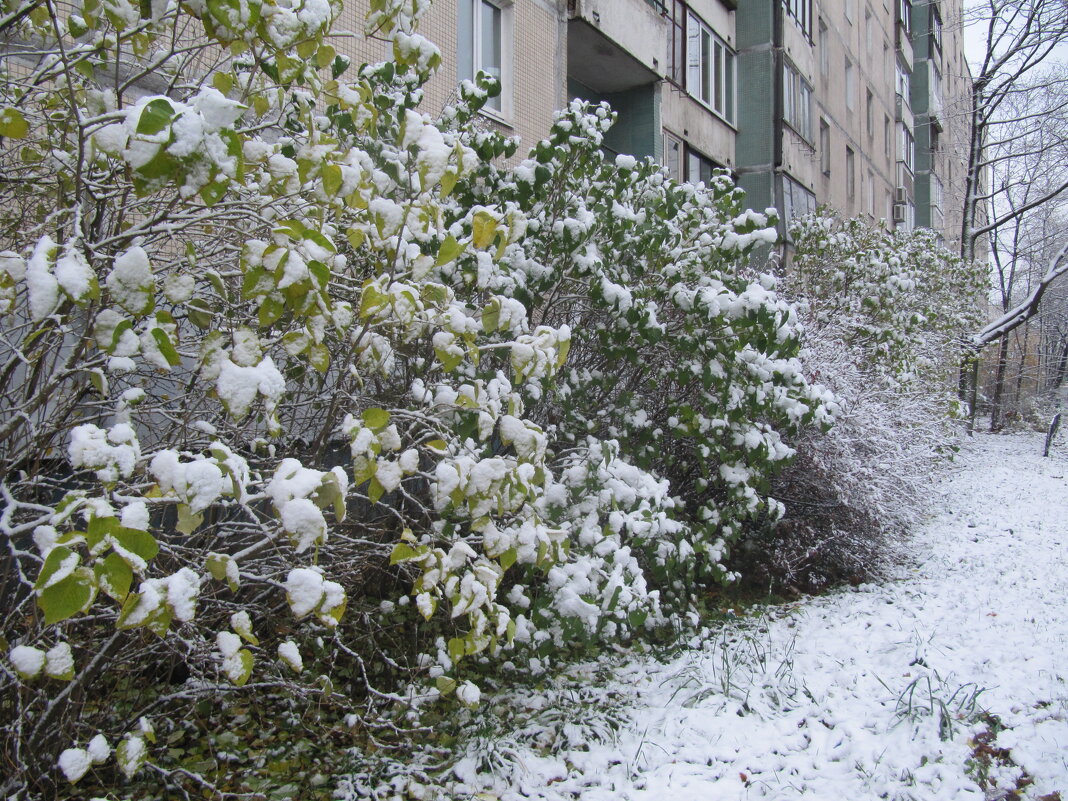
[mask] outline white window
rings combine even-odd
[[[875,177],[873,172],[869,170],[868,172],[867,191],[867,211],[874,219],[875,215],[875,206],[876,190]]]
[[[664,138],[664,164],[668,177],[679,182],[702,183],[709,184],[716,170],[725,170],[723,166],[711,160],[692,148],[681,139],[665,130],[663,134]]]
[[[911,76],[910,72],[898,61],[896,64],[896,94],[901,97],[906,105],[910,107]]]
[[[812,88],[791,63],[784,61],[783,82],[783,109],[784,121],[805,139],[811,141],[812,137],[811,124],[811,104]]]
[[[484,108],[503,116],[511,115],[511,3],[504,0],[460,0],[458,10],[457,48],[458,54],[458,79],[472,81],[481,70],[501,82],[501,95],[490,98]]]
[[[822,18],[819,21],[818,37],[819,59],[820,73],[822,78],[827,79],[829,71],[829,33],[827,25]]]
[[[904,31],[907,35],[911,35],[912,28],[911,23],[911,18],[912,4],[911,0],[898,0],[897,9],[897,20],[903,27]]]
[[[793,18],[796,25],[811,39],[812,21],[812,13],[811,0],[783,0],[784,9],[787,15]]]
[[[829,176],[831,174],[830,127],[828,121],[821,118],[820,123],[820,160],[822,173]]]
[[[903,163],[910,172],[914,172],[915,152],[915,141],[911,133],[905,125],[901,124],[899,127],[900,140],[899,161]]]
[[[664,136],[664,164],[669,178],[679,182],[684,181],[683,168],[683,144],[681,140],[675,136],[665,131]]]
[[[815,195],[799,183],[783,173],[782,178],[783,208],[783,220],[787,225],[795,219],[802,216],[815,213],[816,209],[816,202]]]
[[[941,181],[935,173],[930,173],[930,204],[932,208],[939,211],[943,208],[944,200],[944,189]]]
[[[847,199],[851,204],[855,199],[855,194],[856,190],[855,183],[855,154],[852,148],[846,146],[846,159],[845,163]]]
[[[734,121],[734,54],[720,38],[696,15],[689,13],[687,19],[686,62],[686,88],[688,92],[729,122]]]
[[[942,79],[941,72],[935,62],[930,60],[931,70],[931,91],[930,104],[931,112],[938,115],[942,110]]]
[[[854,66],[848,57],[845,60],[845,82],[846,104],[848,111],[854,111],[856,103],[856,78]]]

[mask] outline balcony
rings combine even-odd
[[[897,94],[895,101],[895,120],[900,123],[903,123],[910,129],[914,128],[914,115],[908,100],[902,94]]]

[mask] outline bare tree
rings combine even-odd
[[[978,0],[966,9],[964,23],[982,36],[982,58],[973,65],[973,83],[969,106],[960,245],[961,257],[974,261],[983,241],[990,243],[998,274],[1002,317],[971,339],[972,353],[962,366],[961,395],[969,399],[974,423],[978,385],[978,354],[985,345],[998,340],[1034,316],[1050,282],[1064,273],[1057,258],[1020,305],[1013,307],[1013,290],[1021,270],[1014,245],[1021,244],[1027,216],[1066,196],[1068,189],[1068,69],[1058,61],[1058,53],[1068,42],[1068,0]],[[995,424],[1000,411],[1008,346],[1003,343],[999,354],[994,407]]]
[[[974,67],[961,239],[961,257],[974,259],[981,238],[1068,190],[1068,165],[1063,158],[1068,143],[1068,73],[1063,64],[1054,67],[1058,46],[1068,44],[1068,0],[983,0],[967,10],[965,24],[982,30],[984,45],[982,61]],[[1060,168],[1041,192],[1036,192],[1022,204],[1014,207],[1001,202],[1006,186],[989,181],[992,172],[1000,171],[1005,162],[1047,152],[1061,152]]]

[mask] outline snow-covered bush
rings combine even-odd
[[[440,125],[418,110],[422,85],[441,58],[412,28],[424,1],[374,1],[368,25],[393,39],[394,59],[347,73],[348,63],[327,40],[337,6],[321,1],[148,4],[87,0],[70,6],[7,3],[0,24],[6,35],[31,44],[33,56],[0,76],[0,472],[4,626],[0,646],[1,794],[65,795],[55,784],[105,787],[147,775],[156,794],[249,792],[299,777],[308,798],[326,737],[344,747],[402,735],[418,707],[446,695],[477,705],[477,674],[512,655],[536,670],[563,647],[643,633],[701,582],[724,575],[723,560],[742,526],[782,512],[765,487],[789,452],[779,433],[826,420],[824,391],[807,385],[800,366],[793,311],[775,296],[772,278],[742,271],[748,248],[775,238],[768,215],[745,212],[727,181],[705,189],[672,184],[652,165],[603,158],[598,147],[611,118],[606,108],[570,107],[527,161],[508,171],[494,165],[516,143],[477,131],[471,120],[497,86],[488,77],[466,85]],[[299,725],[312,733],[279,740],[270,733]]]
[[[792,258],[783,271],[786,296],[796,303],[805,331],[805,370],[833,391],[837,406],[834,429],[817,437],[804,432],[789,442],[798,451],[794,462],[773,481],[773,494],[786,504],[787,513],[778,527],[746,542],[737,565],[751,580],[773,588],[817,589],[840,580],[858,581],[878,574],[891,558],[902,534],[925,513],[932,470],[955,450],[956,382],[962,332],[974,331],[982,311],[982,266],[966,264],[942,247],[930,230],[887,232],[861,222],[826,214],[799,219],[791,228]]]

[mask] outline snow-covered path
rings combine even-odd
[[[724,630],[714,630],[668,661],[630,659],[607,670],[603,664],[581,667],[556,687],[501,700],[495,714],[515,721],[513,730],[503,735],[498,727],[477,740],[456,770],[455,797],[481,792],[478,798],[701,801],[744,799],[914,799],[918,801],[999,798],[1020,785],[1020,798],[1068,799],[1068,460],[1062,453],[1043,460],[1041,436],[978,436],[966,446],[954,471],[933,490],[942,494],[941,512],[915,538],[916,564],[895,581],[848,590],[773,611],[767,618],[741,620]]]

